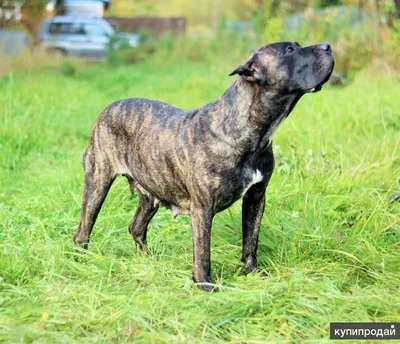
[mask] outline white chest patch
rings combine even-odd
[[[260,182],[263,180],[263,176],[259,170],[258,169],[252,174],[252,178],[249,183],[245,188],[242,193],[242,197],[244,196],[251,186]]]

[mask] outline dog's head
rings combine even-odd
[[[331,46],[326,43],[305,47],[301,47],[298,43],[282,42],[264,46],[253,52],[249,60],[233,71],[230,75],[238,74],[248,82],[256,84],[264,88],[286,93],[306,93],[319,91],[324,83],[328,81],[333,70],[334,64],[334,59],[332,53]]]

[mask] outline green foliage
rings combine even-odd
[[[268,43],[279,42],[284,40],[284,21],[282,18],[278,17],[272,17],[274,18],[270,18],[267,22],[265,34],[267,44]]]
[[[337,70],[346,75],[353,75],[360,70],[366,67],[379,52],[377,44],[377,33],[368,25],[364,25],[360,27],[352,30],[344,31],[341,36],[336,42],[334,46],[334,51],[337,62]]]
[[[276,17],[281,13],[279,13],[281,5],[281,1],[279,0],[270,0],[272,1],[267,1],[265,5],[266,7],[267,16],[268,18],[272,18]]]
[[[226,75],[248,56],[238,52],[247,46],[244,39],[211,45],[200,40],[180,48],[166,39],[159,48],[161,53],[133,66],[101,64],[71,78],[51,70],[19,76],[11,73],[0,81],[0,152],[0,342],[75,343],[178,343],[269,342],[282,343],[329,342],[329,323],[333,321],[400,321],[398,283],[400,276],[400,209],[398,203],[389,203],[388,198],[397,190],[396,181],[400,170],[398,117],[400,84],[394,76],[362,73],[348,87],[341,89],[326,87],[319,93],[305,96],[275,136],[276,169],[267,192],[267,204],[261,227],[259,257],[261,266],[272,275],[267,280],[257,276],[243,276],[240,258],[241,232],[240,203],[215,218],[212,236],[212,276],[221,292],[209,295],[198,290],[191,281],[192,242],[189,217],[173,219],[169,211],[161,209],[151,223],[148,237],[151,255],[143,255],[136,251],[127,229],[137,205],[137,195],[131,196],[125,179],[117,179],[99,216],[87,254],[78,253],[72,245],[72,235],[78,225],[82,195],[83,175],[81,160],[94,120],[105,106],[121,98],[146,97],[166,101],[183,108],[195,108],[220,96],[233,80]]]
[[[344,4],[342,0],[318,0],[315,5],[316,5],[317,8],[323,8],[331,6],[336,6]]]
[[[140,44],[136,47],[130,47],[127,41],[123,39],[119,39],[118,37],[111,37],[110,45],[107,57],[107,63],[113,66],[125,65],[137,63],[145,60],[155,53],[158,42],[158,40],[152,40],[149,30],[144,29],[139,32],[140,38]]]
[[[62,74],[64,74],[66,76],[73,76],[76,72],[77,71],[76,66],[69,61],[65,61],[61,64],[61,68]]]
[[[148,29],[142,28],[138,33],[140,38],[140,42],[142,43],[146,43],[146,42],[150,41],[151,37],[151,33]]]
[[[257,11],[256,11],[253,17],[253,24],[255,32],[260,33],[262,33],[264,29],[266,24],[265,19],[265,13],[261,9]]]
[[[130,47],[128,42],[124,39],[117,36],[110,37],[107,58],[107,62],[112,65],[116,66],[125,63],[129,62],[125,60],[131,60],[133,57],[129,54],[132,52],[132,48]]]
[[[381,46],[382,50],[382,55],[384,58],[379,59],[384,63],[386,63],[386,70],[388,67],[395,72],[400,73],[400,50],[399,46],[400,38],[400,21],[398,21],[399,30],[391,30],[389,29],[382,32],[382,36],[386,36]]]
[[[134,64],[145,60],[154,54],[156,48],[154,42],[150,41],[147,41],[134,48],[130,47],[122,47],[110,50],[107,56],[107,60],[108,64],[114,66]]]

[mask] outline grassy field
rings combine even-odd
[[[240,202],[215,218],[212,239],[212,275],[221,292],[206,295],[191,282],[192,244],[189,218],[184,216],[173,219],[169,211],[161,209],[152,221],[149,234],[150,257],[136,251],[128,230],[137,202],[123,177],[116,181],[99,216],[88,253],[84,255],[74,251],[71,237],[79,222],[83,176],[81,158],[92,126],[99,112],[108,104],[118,99],[140,96],[162,100],[184,108],[194,108],[219,96],[233,80],[226,75],[237,66],[219,62],[212,65],[194,62],[168,63],[160,67],[150,63],[118,68],[94,67],[73,77],[64,76],[51,70],[23,76],[8,75],[0,81],[0,342],[11,343],[222,343],[328,343],[330,321],[400,321],[400,203],[390,203],[389,198],[396,190],[396,180],[400,173],[400,84],[398,79],[361,74],[346,88],[326,88],[320,93],[305,96],[275,137],[276,169],[267,193],[267,204],[260,237],[259,262],[272,276],[268,279],[243,275],[240,259],[241,243],[241,225]]]

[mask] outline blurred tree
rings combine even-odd
[[[396,9],[396,14],[398,19],[400,19],[400,0],[394,0],[395,5]]]
[[[15,22],[19,13],[20,5],[18,2],[14,1],[0,0],[0,28]]]
[[[304,11],[309,5],[309,1],[305,0],[285,0],[284,2],[283,0],[281,5],[284,12],[284,14],[289,14],[289,15]]]
[[[271,0],[270,3],[269,9],[270,11],[270,15],[273,16],[277,16],[279,14],[281,6],[281,1],[279,0]]]
[[[332,6],[336,6],[341,5],[343,4],[342,0],[319,0],[316,5],[317,5],[316,7],[322,8]]]
[[[64,0],[56,0],[55,3],[55,10],[57,15],[61,15],[65,13],[64,10],[65,10],[64,8],[64,4],[65,4]]]
[[[46,16],[46,7],[49,1],[47,0],[28,0],[23,3],[21,10],[21,23],[25,28],[32,41],[32,45],[35,46],[38,44],[38,33],[42,22]]]

